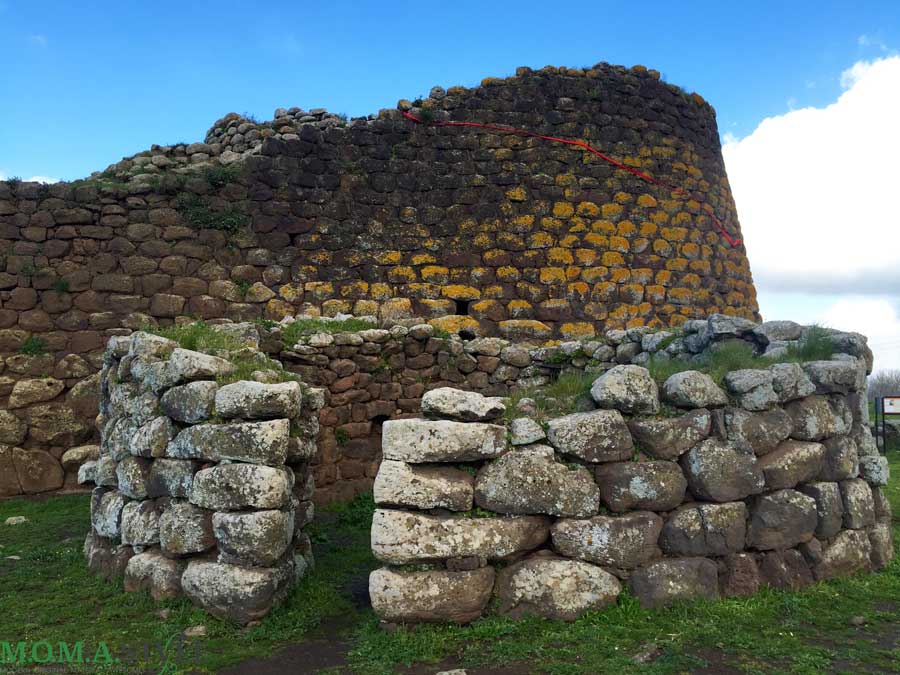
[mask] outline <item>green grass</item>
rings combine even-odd
[[[40,356],[46,354],[48,351],[48,344],[43,338],[36,336],[29,336],[18,349],[19,353],[30,356]]]
[[[282,329],[282,341],[286,349],[292,348],[302,336],[322,332],[332,333],[353,332],[376,328],[375,323],[357,318],[345,319],[347,320],[336,321],[320,319],[299,319],[292,322]]]
[[[182,193],[177,200],[177,207],[189,225],[196,229],[211,229],[234,233],[249,224],[249,216],[239,211],[232,205],[222,210],[213,210],[206,198],[190,193]]]
[[[176,341],[181,348],[208,353],[242,349],[245,345],[239,340],[232,336],[220,331],[202,321],[197,321],[189,324],[177,325],[165,327],[145,327],[141,330]]]
[[[589,397],[592,384],[601,375],[594,373],[576,372],[561,373],[558,378],[547,385],[518,389],[509,396],[505,415],[508,420],[521,416],[516,410],[516,405],[524,398],[530,398],[534,400],[538,411],[535,417],[539,420],[546,420],[558,415],[576,412],[579,402]]]
[[[721,665],[748,673],[898,672],[900,665],[897,637],[900,624],[900,558],[882,572],[816,584],[796,594],[768,589],[751,598],[690,602],[655,611],[641,609],[633,598],[624,593],[615,607],[586,614],[572,624],[537,618],[514,620],[492,614],[467,626],[428,625],[385,631],[371,610],[357,608],[353,593],[377,564],[369,550],[369,527],[373,506],[367,494],[348,504],[325,508],[308,531],[315,545],[316,567],[283,604],[258,626],[242,629],[210,617],[183,600],[155,603],[144,593],[124,594],[120,581],[107,582],[94,577],[85,569],[80,547],[89,526],[87,495],[0,501],[0,523],[10,516],[25,515],[28,524],[0,527],[0,605],[13,610],[0,613],[0,640],[86,641],[86,648],[103,639],[113,651],[167,638],[191,626],[205,624],[208,635],[191,640],[200,647],[201,665],[190,672],[211,672],[251,657],[263,656],[310,637],[349,641],[348,670],[359,675],[386,675],[413,664],[430,664],[425,672],[451,667],[492,669],[514,664],[551,675],[642,673],[657,675],[681,673],[700,667],[716,673]],[[900,512],[900,452],[889,455],[894,478],[886,490],[896,514]],[[657,655],[646,663],[636,663],[632,657],[651,648]],[[864,627],[850,625],[851,617],[864,617]],[[166,619],[156,616],[162,606],[172,611]],[[153,673],[159,664],[153,660],[142,663]],[[894,525],[895,542],[900,546],[900,526]],[[22,560],[5,560],[11,554]]]

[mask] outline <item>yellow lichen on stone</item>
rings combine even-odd
[[[566,282],[566,274],[564,269],[560,267],[544,267],[540,269],[539,277],[541,284],[558,284]]]
[[[600,233],[611,234],[615,233],[617,229],[615,224],[608,220],[597,220],[592,223],[592,231]]]
[[[663,224],[669,221],[669,215],[665,211],[661,210],[655,210],[649,214],[649,218],[654,222],[658,224]]]
[[[334,288],[332,282],[306,282],[304,285],[304,290],[308,293],[312,294],[314,298],[323,300],[332,297],[334,293]]]
[[[680,258],[675,258],[670,260],[666,261],[666,268],[673,271],[683,271],[687,268],[688,262],[686,259]]]
[[[518,186],[508,190],[506,193],[507,198],[511,201],[520,202],[527,200],[527,194],[525,188],[520,186]]]
[[[561,248],[550,248],[547,253],[547,259],[549,263],[556,265],[571,265],[574,261],[574,257],[569,249]]]
[[[610,273],[608,268],[601,266],[593,266],[582,270],[581,279],[590,284],[605,280],[608,278]]]
[[[354,281],[341,286],[340,291],[341,297],[345,298],[358,299],[368,294],[369,286],[368,282],[362,281]]]
[[[627,237],[635,233],[637,229],[633,222],[629,220],[624,220],[619,222],[617,226],[617,233],[621,236]]]
[[[575,250],[575,257],[579,264],[584,266],[588,266],[593,264],[597,257],[597,252],[592,249],[580,248]]]
[[[620,204],[614,203],[606,203],[601,207],[601,211],[603,218],[608,220],[613,219],[617,219],[623,214],[623,208]]]
[[[536,248],[548,248],[553,246],[555,240],[553,236],[546,232],[542,231],[539,231],[532,234],[529,238],[528,243],[528,247],[533,249]]]
[[[405,291],[411,296],[417,298],[436,298],[440,296],[441,287],[439,284],[427,283],[413,283],[406,286]]]
[[[607,251],[602,254],[601,261],[604,266],[611,267],[620,267],[625,265],[625,261],[621,253],[614,251]]]
[[[584,238],[586,243],[593,245],[598,249],[604,249],[608,247],[609,239],[606,235],[594,232],[590,232]]]
[[[597,216],[600,212],[600,208],[596,204],[592,202],[583,201],[578,204],[576,213],[580,216]]]
[[[271,298],[266,304],[264,314],[266,319],[278,321],[288,316],[292,316],[297,313],[295,307],[289,303],[277,298]]]
[[[531,214],[523,214],[517,216],[511,220],[511,224],[514,228],[514,231],[521,232],[527,232],[532,228],[535,220],[535,216]]]
[[[352,313],[356,316],[377,316],[379,309],[379,303],[373,300],[360,299],[354,302]]]
[[[637,199],[637,205],[643,207],[648,208],[652,208],[657,206],[657,201],[652,195],[646,194],[641,194]]]
[[[481,291],[478,289],[470,286],[458,284],[453,284],[451,285],[443,286],[441,289],[441,296],[449,298],[463,300],[473,300],[481,298]]]
[[[303,289],[300,284],[288,283],[290,284],[285,284],[279,287],[278,292],[279,297],[288,302],[293,303],[301,302],[303,295]]]
[[[486,298],[499,299],[505,297],[505,291],[503,285],[494,284],[484,287],[482,290],[482,297]]]
[[[352,308],[352,304],[350,302],[343,300],[331,299],[323,302],[322,305],[322,311],[323,315],[331,317],[335,316],[338,314],[347,314],[351,312]]]
[[[618,204],[622,205],[630,203],[633,199],[632,195],[628,193],[623,191],[619,191],[613,196],[613,200]]]
[[[647,285],[644,290],[644,296],[646,300],[656,304],[662,303],[665,300],[666,292],[664,287],[659,285]]]
[[[658,230],[658,226],[654,223],[647,221],[641,222],[640,233],[642,236],[647,237],[654,236]]]
[[[596,301],[607,301],[612,297],[618,287],[615,283],[608,281],[600,282],[594,285],[592,289],[591,298]]]
[[[558,174],[555,178],[555,183],[557,186],[564,187],[571,186],[577,184],[577,178],[574,174],[568,173],[563,174]]]
[[[455,334],[463,330],[478,331],[479,325],[478,321],[471,316],[451,315],[431,319],[427,322],[436,328]]]
[[[630,243],[626,238],[619,236],[611,236],[609,239],[609,248],[613,251],[617,251],[621,253],[627,253],[630,248]]]
[[[700,246],[693,242],[689,242],[684,244],[681,248],[681,254],[685,257],[692,260],[697,258],[700,252]]]
[[[495,299],[485,299],[472,304],[470,308],[472,316],[479,319],[486,318],[500,319],[505,318],[505,311],[502,305]]]
[[[668,299],[672,304],[681,305],[689,304],[692,296],[691,290],[683,287],[677,287],[668,289]]]
[[[376,254],[376,260],[379,264],[386,265],[394,265],[399,264],[402,258],[402,255],[400,251],[386,251]]]
[[[507,307],[510,314],[513,318],[530,318],[533,313],[533,307],[531,303],[526,300],[520,299],[509,300]]]
[[[417,278],[415,270],[408,266],[397,266],[388,270],[387,275],[388,280],[393,283],[413,283]]]
[[[383,283],[373,283],[370,287],[370,295],[373,299],[382,300],[392,297],[393,293],[390,285]]]
[[[664,227],[661,231],[661,236],[671,242],[679,242],[684,241],[687,235],[688,231],[686,228],[678,227]]]
[[[558,218],[570,218],[574,213],[574,207],[569,202],[556,201],[553,206],[553,215]]]
[[[449,271],[447,267],[433,265],[429,265],[421,268],[421,275],[423,280],[427,282],[440,284],[447,283],[449,279]]]
[[[596,336],[596,331],[594,325],[587,322],[568,322],[562,324],[559,328],[559,332],[562,337],[568,340],[577,340],[583,338]]]
[[[411,263],[414,265],[424,265],[433,263],[437,262],[434,256],[430,254],[424,253],[420,253],[418,254],[414,254],[411,259]]]
[[[582,301],[587,298],[590,292],[590,286],[586,283],[582,281],[578,281],[576,282],[572,282],[567,285],[567,298],[574,300]]]
[[[480,233],[472,239],[472,243],[476,248],[483,249],[487,249],[493,246],[494,244],[493,238],[487,233]]]
[[[617,268],[610,271],[610,280],[616,283],[622,283],[631,279],[631,270],[622,268]]]
[[[549,338],[552,334],[552,329],[544,323],[536,320],[522,319],[512,319],[499,322],[498,327],[503,336],[509,338],[520,338],[524,339],[535,338]]]
[[[658,255],[665,257],[671,256],[673,250],[670,244],[666,241],[662,239],[655,239],[652,246],[654,252]]]
[[[496,275],[499,280],[509,282],[514,282],[518,280],[520,276],[520,272],[517,268],[510,266],[502,266],[496,269]]]

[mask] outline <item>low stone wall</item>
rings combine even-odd
[[[185,595],[215,616],[246,624],[267,614],[312,565],[311,542],[302,529],[312,520],[314,481],[308,467],[316,452],[316,410],[322,406],[321,393],[286,378],[249,340],[248,347],[230,359],[180,348],[176,342],[140,331],[128,337],[112,337],[105,353],[101,377],[100,458],[82,465],[80,479],[97,483],[91,499],[91,530],[84,544],[89,569],[108,577],[124,574],[126,591],[147,589],[155,600]],[[233,381],[237,364],[249,362],[261,364],[252,374],[253,381]]]
[[[647,608],[689,598],[752,595],[763,585],[795,589],[820,580],[884,567],[893,555],[890,509],[882,490],[889,472],[869,433],[865,391],[866,360],[843,353],[828,361],[776,364],[764,369],[737,370],[724,375],[724,388],[698,370],[675,373],[659,388],[647,369],[636,365],[616,365],[592,383],[590,404],[571,414],[543,415],[530,398],[512,402],[446,388],[425,393],[421,406],[428,418],[385,422],[382,463],[375,482],[372,550],[384,566],[370,575],[370,594],[376,613],[387,622],[472,621],[483,614],[494,596],[500,613],[529,614],[571,620],[586,611],[614,604],[624,586]]]

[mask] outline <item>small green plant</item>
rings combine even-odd
[[[539,422],[557,416],[572,413],[578,409],[579,403],[589,397],[592,384],[600,375],[577,371],[569,373],[563,373],[555,380],[545,385],[518,389],[509,396],[507,400],[506,419],[510,420],[520,416],[516,409],[518,402],[524,398],[532,399],[536,402],[537,412],[536,416]]]
[[[48,344],[43,338],[36,336],[29,336],[19,348],[18,352],[25,355],[32,356],[40,356],[48,353]]]
[[[244,227],[250,222],[247,215],[237,210],[233,205],[218,211],[211,208],[207,199],[191,193],[182,193],[177,200],[176,205],[190,226],[197,229],[211,229],[234,233]]]
[[[459,513],[458,516],[464,518],[476,519],[487,518],[493,518],[498,517],[498,514],[484,509],[480,507],[476,507],[468,511]]]
[[[69,281],[65,279],[61,278],[57,278],[52,285],[52,289],[58,293],[64,293],[69,291]]]
[[[240,177],[241,169],[239,165],[235,164],[231,164],[226,166],[220,165],[207,167],[204,173],[204,177],[209,185],[217,191],[229,183],[235,182]]]
[[[255,324],[267,330],[271,330],[279,324],[275,321],[258,317],[252,322]]]
[[[350,438],[349,433],[345,429],[341,428],[337,428],[334,432],[334,436],[336,441],[339,446],[344,446],[349,442]]]
[[[828,360],[833,356],[835,348],[828,330],[818,325],[810,325],[803,339],[796,345],[790,345],[787,350],[789,359],[800,361]]]
[[[17,176],[6,178],[5,182],[9,188],[15,190],[16,187],[22,182],[21,178]]]
[[[435,119],[435,111],[431,108],[421,108],[419,112],[419,118],[421,122],[427,125],[433,123]]]
[[[445,329],[439,327],[435,327],[434,337],[442,339],[449,339],[453,336],[450,332]]]
[[[292,348],[302,336],[315,333],[324,332],[330,333],[355,332],[375,328],[375,324],[369,321],[354,318],[338,321],[332,321],[320,319],[299,319],[288,324],[282,331],[282,341],[286,349]]]
[[[219,386],[235,382],[253,380],[253,374],[258,371],[269,371],[276,374],[279,382],[299,381],[298,377],[284,369],[283,365],[278,361],[274,360],[255,350],[245,348],[225,356],[235,367],[234,371],[217,379]]]
[[[244,279],[234,279],[233,281],[241,297],[245,299],[248,292],[252,285],[252,282]]]
[[[178,343],[180,347],[195,351],[207,352],[237,350],[245,346],[237,338],[224,332],[218,330],[202,321],[192,322],[194,323],[159,328],[151,326],[143,328],[144,331],[170,339]]]

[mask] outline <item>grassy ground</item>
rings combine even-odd
[[[364,500],[324,510],[313,529],[318,565],[287,602],[257,627],[240,629],[211,618],[181,600],[157,604],[143,594],[123,594],[120,582],[103,582],[85,571],[80,545],[88,528],[88,498],[81,495],[37,500],[18,499],[0,503],[0,523],[10,516],[25,515],[28,523],[0,528],[0,641],[85,641],[84,654],[93,654],[97,643],[104,640],[113,655],[122,655],[138,645],[160,644],[189,627],[204,624],[207,635],[189,640],[198,649],[196,660],[178,659],[170,643],[167,672],[212,672],[252,657],[265,657],[287,646],[292,672],[351,672],[369,675],[398,672],[432,673],[443,668],[464,667],[483,672],[574,674],[579,673],[745,673],[900,672],[900,560],[881,573],[819,584],[795,594],[767,590],[750,599],[689,603],[658,611],[644,611],[628,596],[611,610],[588,614],[572,624],[536,619],[517,621],[492,616],[465,627],[428,626],[386,632],[365,604],[365,577],[376,563],[368,550],[368,527],[372,507]],[[326,646],[330,665],[304,669],[302,647],[315,641]],[[891,454],[894,479],[887,491],[896,513],[900,515],[900,453]],[[137,660],[147,672],[159,673],[164,659],[154,652]],[[115,672],[122,667],[90,665],[86,672]],[[159,618],[160,609],[170,610],[166,618]],[[895,537],[900,543],[900,527],[894,526]]]

